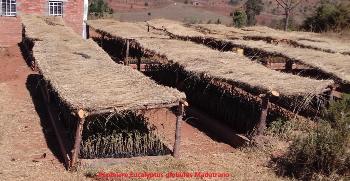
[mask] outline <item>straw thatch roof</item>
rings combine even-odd
[[[226,31],[231,28],[220,25],[220,28],[213,33],[215,34],[202,34],[202,38],[203,37],[213,38],[230,43],[236,46],[250,48],[262,51],[271,54],[275,54],[284,56],[288,58],[296,61],[301,62],[312,67],[319,69],[345,82],[350,83],[350,56],[345,55],[337,53],[330,53],[309,49],[292,47],[287,45],[281,44],[276,45],[264,42],[265,41],[257,41],[237,39],[232,39],[221,33],[222,31]],[[192,30],[181,23],[167,20],[155,21],[157,20],[153,20],[148,23],[157,28],[161,27],[169,33],[183,38],[190,37],[196,38],[201,36],[195,35]],[[246,31],[249,32],[254,32],[265,31],[266,28],[262,28],[258,30]],[[215,26],[211,25],[207,27],[215,28]],[[173,30],[172,27],[176,27],[176,30]],[[237,29],[232,28],[234,32]],[[181,29],[181,31],[177,30]]]
[[[281,55],[289,58],[295,61],[301,62],[310,66],[318,69],[331,75],[336,79],[340,79],[346,83],[350,83],[350,56],[339,54],[334,54],[315,50],[309,49],[296,48],[281,44],[282,45],[275,45],[267,43],[263,41],[256,41],[234,40],[226,40],[233,44],[238,46],[252,48],[265,52],[276,55]]]
[[[174,62],[179,64],[187,71],[197,75],[200,74],[204,74],[208,77],[226,81],[243,88],[248,87],[251,89],[257,89],[264,92],[275,90],[285,96],[294,96],[315,95],[321,93],[325,88],[333,83],[331,80],[316,80],[283,73],[271,70],[259,64],[252,62],[247,58],[232,52],[221,52],[187,41],[183,41],[171,39],[147,38],[135,38],[135,41],[143,48],[145,52],[152,52],[167,58],[168,62]],[[133,34],[139,31],[122,26],[129,26],[128,23],[112,22],[107,26],[96,26],[100,21],[94,21],[94,23],[88,23],[93,28],[117,38],[123,38],[120,29],[130,29],[129,34]]]
[[[332,53],[337,53],[350,54],[350,46],[348,43],[333,39],[322,36],[320,34],[309,32],[299,32],[297,31],[287,32],[266,27],[262,26],[257,26],[241,28],[229,27],[224,25],[218,24],[200,24],[186,25],[180,22],[171,20],[161,19],[156,19],[148,21],[150,25],[158,29],[162,29],[166,30],[175,35],[185,34],[192,37],[196,36],[200,37],[205,35],[210,36],[215,38],[219,38],[246,39],[271,39],[279,41],[283,40],[287,40],[297,46],[320,50]],[[199,31],[195,31],[195,29]]]
[[[190,28],[183,26],[179,26],[179,22],[177,21],[170,20],[164,19],[154,19],[147,22],[149,25],[157,29],[164,30],[170,30],[169,32],[172,34],[176,35],[177,34],[183,34],[183,32],[186,32],[187,36],[196,36],[200,37],[205,35],[191,28]]]
[[[109,25],[113,24],[116,26],[121,25],[118,29],[118,33],[123,37],[127,39],[142,38],[167,38],[169,37],[162,32],[157,33],[156,31],[152,31],[150,34],[147,30],[147,24],[140,22],[142,23],[137,23],[119,22],[111,20],[105,19],[103,20],[89,20],[88,23],[90,25],[96,29],[104,29],[107,31],[113,31]]]
[[[254,37],[269,38],[277,40],[290,40],[297,45],[300,46],[316,49],[324,51],[333,53],[337,53],[350,54],[350,46],[348,42],[344,42],[338,39],[334,39],[323,36],[321,34],[309,32],[305,32],[295,31],[287,32],[266,27],[258,26],[254,26],[241,29],[248,32],[247,37]],[[259,34],[254,34],[254,32],[259,32]]]
[[[288,41],[294,45],[307,48],[320,50],[332,53],[350,54],[350,46],[348,43],[333,39],[322,36],[320,34],[309,32],[303,32],[295,31],[287,32],[266,27],[262,26],[257,26],[242,28],[228,27],[224,25],[202,24],[197,25],[190,25],[198,30],[207,34],[211,34],[217,37],[221,35],[228,37],[244,39],[257,39],[259,40],[270,39],[278,41]]]
[[[112,110],[116,111],[163,107],[173,106],[178,103],[181,99],[185,98],[184,94],[174,89],[159,85],[141,73],[127,66],[116,64],[96,43],[91,40],[83,40],[80,36],[63,26],[44,22],[45,18],[33,16],[23,16],[22,18],[28,38],[35,39],[41,39],[41,41],[35,41],[35,45],[33,49],[33,54],[37,65],[43,77],[47,80],[63,102],[73,110],[77,110],[81,109],[92,112],[93,111]]]

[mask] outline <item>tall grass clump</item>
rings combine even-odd
[[[324,115],[323,119],[319,121],[318,126],[307,135],[296,138],[289,148],[289,150],[283,158],[279,160],[281,174],[295,177],[299,179],[310,180],[314,178],[318,175],[329,176],[350,177],[350,96],[346,95],[342,100],[338,101],[332,102]]]

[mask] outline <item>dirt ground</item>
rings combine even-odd
[[[0,73],[0,180],[82,180],[84,177],[79,173],[71,173],[66,171],[53,152],[49,145],[55,145],[54,135],[46,123],[41,120],[34,104],[30,93],[27,87],[27,80],[30,74],[34,74],[24,61],[18,46],[0,49],[0,65],[3,69]]]
[[[142,157],[127,159],[120,159],[120,163],[102,164],[95,164],[94,167],[90,166],[86,166],[79,168],[77,172],[72,172],[66,171],[60,159],[60,155],[54,133],[45,116],[45,109],[40,102],[36,85],[34,85],[32,80],[36,73],[32,71],[27,65],[21,54],[18,46],[6,48],[0,48],[0,66],[4,68],[0,73],[0,180],[85,180],[96,179],[87,176],[96,174],[98,172],[128,172],[132,171],[137,172],[194,172],[198,171],[207,172],[223,172],[231,175],[224,180],[281,180],[268,165],[271,150],[267,151],[242,149],[236,149],[222,142],[211,135],[185,122],[182,125],[182,146],[180,159],[175,159],[171,156],[149,157]],[[152,115],[158,117],[153,123],[157,128],[164,142],[171,148],[174,140],[175,116],[170,112],[166,110],[160,110]],[[206,180],[209,178],[193,178],[188,180]],[[164,123],[156,120],[164,120],[164,116],[168,122]]]

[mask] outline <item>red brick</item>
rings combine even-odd
[[[21,40],[22,27],[20,21],[20,19],[15,17],[0,17],[0,47],[6,47],[18,44]]]

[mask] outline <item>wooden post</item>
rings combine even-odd
[[[244,55],[244,49],[240,48],[237,48],[237,53],[240,55]]]
[[[141,71],[141,57],[137,57],[137,70],[140,71]]]
[[[184,104],[181,102],[179,102],[178,111],[176,120],[176,124],[175,141],[173,151],[173,156],[178,159],[179,155],[181,140],[181,122],[183,118]]]
[[[261,108],[261,112],[259,121],[257,127],[256,135],[261,135],[263,134],[266,127],[266,121],[268,112],[269,102],[269,95],[266,94],[262,96]]]
[[[150,30],[150,27],[148,23],[147,25],[147,32],[151,31]]]
[[[77,125],[75,137],[75,141],[74,146],[72,152],[71,168],[75,169],[76,167],[76,165],[80,151],[80,147],[82,135],[83,127],[85,120],[85,115],[83,110],[80,110],[78,113],[79,119]]]
[[[293,68],[293,66],[294,62],[290,60],[288,60],[285,65],[285,70],[288,72],[292,72]]]
[[[176,88],[179,82],[179,74],[178,70],[176,70],[175,82],[175,86]]]
[[[86,25],[86,39],[89,39],[90,37],[90,26],[88,25]]]
[[[126,50],[124,62],[124,65],[128,65],[129,64],[128,60],[129,54],[129,39],[127,39],[126,42]]]

